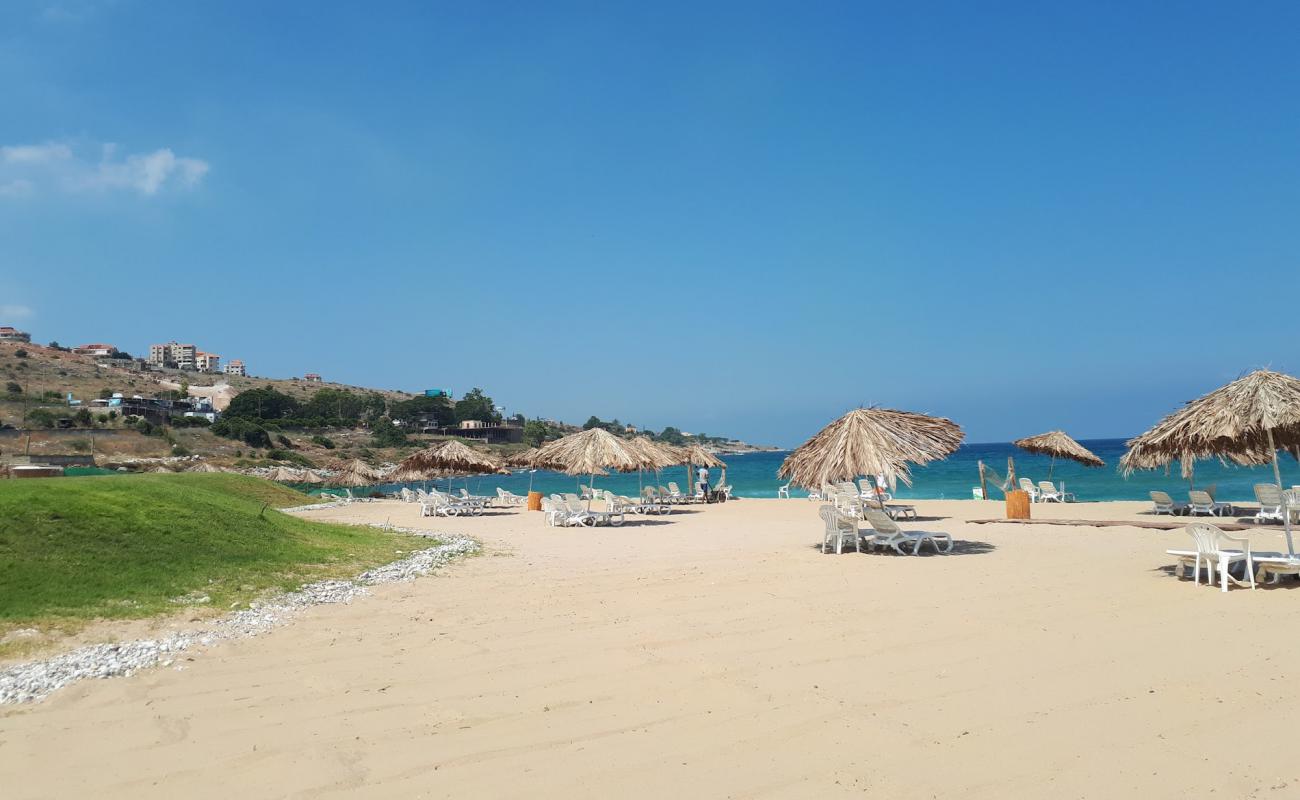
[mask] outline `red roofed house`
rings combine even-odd
[[[99,356],[111,356],[118,352],[117,348],[111,344],[97,343],[85,344],[78,347],[73,348],[73,352],[80,355]]]

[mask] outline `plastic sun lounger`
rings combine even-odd
[[[947,554],[951,552],[954,542],[951,535],[943,532],[905,531],[899,527],[895,521],[883,512],[873,509],[866,509],[865,516],[875,533],[866,540],[870,547],[890,547],[901,555],[907,555],[903,548],[908,543],[912,544],[911,555],[918,555],[922,545],[928,540],[938,554]]]

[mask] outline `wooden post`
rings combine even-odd
[[[1016,485],[1016,479],[1014,459],[1012,456],[1008,456],[1008,462],[1007,483],[1009,487]]]
[[[982,498],[986,500],[989,499],[984,466],[981,459],[978,463]]]

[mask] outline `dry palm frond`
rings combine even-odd
[[[685,463],[686,455],[683,450],[661,442],[656,442],[645,436],[635,436],[624,441],[642,456],[642,462],[638,468],[649,470],[659,470]]]
[[[331,485],[349,487],[358,487],[375,485],[381,477],[381,473],[360,459],[355,459],[342,465],[333,477],[327,481]]]
[[[947,457],[959,447],[964,436],[959,426],[950,420],[911,412],[876,408],[859,408],[834,421],[797,449],[783,463],[777,475],[803,487],[817,488],[824,484],[853,479],[859,476],[883,474],[892,486],[899,479],[910,486],[909,464],[921,465]]]
[[[1087,466],[1100,467],[1105,465],[1104,461],[1064,432],[1057,430],[1030,437],[1020,439],[1013,442],[1014,445],[1031,453],[1072,460]]]
[[[1165,467],[1175,460],[1180,461],[1184,478],[1190,478],[1196,460],[1213,458],[1226,459],[1242,465],[1256,465],[1270,462],[1277,447],[1293,451],[1300,446],[1300,380],[1288,375],[1259,369],[1189,403],[1162,419],[1154,428],[1127,442],[1128,450],[1120,460],[1120,467],[1126,476],[1135,470]]]
[[[225,471],[220,468],[207,462],[201,462],[190,468],[186,472],[211,473],[217,473]]]
[[[591,474],[603,469],[627,472],[646,467],[646,457],[638,446],[634,445],[599,428],[591,429],[567,436],[543,446],[536,457],[538,462],[569,474]]]
[[[502,471],[503,465],[496,458],[473,449],[458,441],[452,440],[441,445],[422,450],[402,460],[397,466],[397,474],[406,475],[421,475],[407,480],[421,480],[448,474],[486,474]]]
[[[684,455],[686,463],[697,466],[701,466],[711,468],[722,468],[727,466],[725,462],[709,451],[697,444],[686,447]]]
[[[298,471],[281,466],[275,469],[268,475],[268,479],[273,481],[287,483],[297,483],[302,481],[302,473]]]

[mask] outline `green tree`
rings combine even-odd
[[[606,424],[596,416],[592,415],[584,424],[582,429],[589,430],[596,428],[604,428]]]
[[[290,396],[271,388],[255,388],[239,393],[231,402],[225,412],[225,416],[246,419],[262,420],[281,419],[299,416],[300,405],[297,400]]]
[[[113,394],[113,390],[109,388],[102,388],[99,390],[98,397],[101,399],[107,399],[111,398]]]
[[[474,420],[492,423],[501,421],[501,415],[497,410],[492,399],[479,388],[475,387],[463,396],[461,400],[456,403],[455,409],[457,421],[467,421]]]
[[[22,386],[18,383],[14,381],[8,381],[6,384],[6,391],[10,394],[22,394]]]
[[[413,425],[427,416],[439,427],[452,425],[456,422],[457,414],[445,397],[431,397],[420,395],[410,399],[393,403],[389,413],[389,418],[407,425]]]
[[[680,430],[671,426],[663,428],[665,429],[654,438],[659,441],[674,445],[681,445],[685,443],[685,439]]]
[[[371,444],[375,447],[399,447],[408,443],[406,435],[388,417],[381,417],[372,428],[372,437]]]
[[[94,418],[91,412],[85,408],[80,408],[73,416],[74,423],[79,427],[92,427],[94,422]]]
[[[524,443],[531,447],[538,447],[546,440],[549,434],[549,427],[545,423],[538,419],[528,421],[524,424],[522,436]]]
[[[15,357],[19,359],[27,359],[29,356],[28,351],[21,348],[15,351]]]

